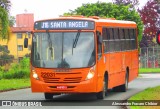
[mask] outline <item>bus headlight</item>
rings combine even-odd
[[[37,79],[38,81],[39,79],[38,74],[34,71],[36,70],[32,70],[33,76],[33,78]]]
[[[88,80],[94,77],[95,71],[95,67],[96,66],[92,67],[89,71],[88,76],[87,74],[86,80]]]

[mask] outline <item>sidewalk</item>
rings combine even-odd
[[[148,73],[150,74],[146,73],[148,74],[139,74],[140,78],[159,78],[160,80],[160,73]]]

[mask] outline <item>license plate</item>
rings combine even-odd
[[[57,89],[67,89],[67,86],[57,86]]]

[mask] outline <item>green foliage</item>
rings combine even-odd
[[[160,100],[159,91],[160,93],[160,86],[155,86],[157,87],[148,88],[143,91],[136,94],[130,98],[128,99],[131,100],[141,100],[143,101],[148,100],[154,100],[152,101]],[[159,106],[155,106],[158,108],[155,108],[151,106],[131,106],[128,108],[133,109],[151,109],[151,108],[155,109],[159,109],[160,107]]]
[[[11,5],[11,1],[9,0],[0,0],[0,6],[6,10],[8,13],[10,11]]]
[[[8,14],[6,10],[1,7],[0,8],[0,31],[1,29],[0,34],[0,38],[4,39],[7,38],[8,38],[8,29],[9,25]]]
[[[5,67],[0,66],[0,80],[3,78],[4,68]]]
[[[9,16],[9,26],[12,27],[15,25],[16,21],[15,17],[13,16]]]
[[[96,3],[90,3],[84,4],[80,7],[79,7],[73,11],[71,10],[70,12],[66,13],[63,14],[66,15],[75,15],[92,16],[97,16],[111,18],[116,18],[118,20],[122,20],[135,21],[137,23],[139,32],[138,37],[139,42],[142,38],[143,26],[143,24],[141,20],[140,16],[137,11],[133,9],[131,11],[129,4],[128,6],[112,4],[113,3],[98,2]]]
[[[1,82],[0,87],[0,91],[10,90],[17,89],[25,88],[30,87],[30,79],[29,78],[25,78],[23,79],[4,79],[0,80],[0,84]]]
[[[140,68],[139,71],[139,73],[143,74],[144,73],[159,73],[160,72],[160,68]]]
[[[0,55],[1,53],[0,58],[0,65],[2,66],[6,64],[11,63],[14,57],[13,55],[9,55],[10,51],[4,46],[1,46],[0,44]]]
[[[11,64],[11,68],[6,72],[3,72],[3,73],[2,77],[6,79],[19,78],[19,79],[22,78],[29,78],[29,58],[24,57],[20,62],[21,63],[15,63]]]

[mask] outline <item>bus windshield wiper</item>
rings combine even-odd
[[[51,57],[53,60],[53,50],[52,45],[52,41],[50,37],[50,34],[47,30],[46,32],[48,35],[48,39],[49,49],[51,52]]]
[[[76,48],[77,43],[79,39],[80,33],[81,30],[77,30],[79,31],[77,32],[75,40],[73,42],[73,48]]]

